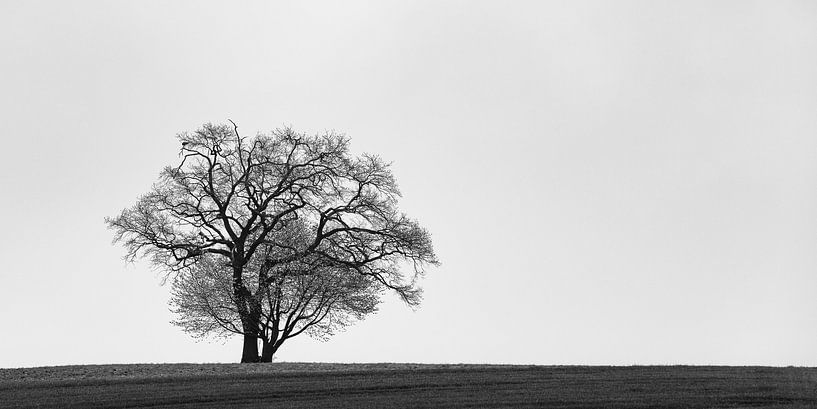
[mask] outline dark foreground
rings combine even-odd
[[[719,367],[664,366],[660,367],[587,367],[376,364],[355,365],[274,363],[241,365],[227,364],[102,365],[9,369],[0,369],[0,407],[5,408],[167,408],[280,407],[293,408],[472,407],[630,408],[817,408],[817,368]]]

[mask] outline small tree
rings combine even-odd
[[[295,262],[335,269],[335,273],[367,276],[395,292],[409,305],[417,305],[422,295],[416,281],[428,264],[437,264],[429,234],[417,223],[397,210],[397,201],[400,195],[388,165],[375,155],[352,156],[348,151],[348,137],[333,133],[311,136],[297,133],[288,128],[250,138],[240,136],[236,126],[206,124],[196,132],[179,134],[181,162],[163,170],[157,183],[131,207],[105,222],[115,232],[114,241],[125,245],[127,261],[143,256],[170,275],[186,271],[195,275],[195,264],[212,257],[228,268],[219,270],[230,278],[234,306],[240,319],[244,342],[241,363],[258,361],[258,340],[264,294],[257,292],[272,285],[279,275],[269,274]],[[302,240],[291,240],[293,232],[304,235]]]

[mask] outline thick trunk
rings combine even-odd
[[[242,352],[241,363],[252,363],[259,362],[260,358],[258,352],[258,324],[260,316],[260,306],[254,299],[243,283],[243,264],[241,260],[233,259],[233,292],[235,303],[241,319],[244,333],[243,351]]]
[[[259,362],[260,360],[258,345],[258,339],[261,338],[258,329],[258,324],[260,317],[260,309],[251,304],[250,308],[247,309],[247,313],[243,320],[244,339],[241,363]]]
[[[261,363],[267,363],[271,362],[274,354],[277,348],[275,348],[274,343],[271,343],[263,339],[263,344],[261,358]]]
[[[257,340],[258,342],[257,336],[248,334],[244,335],[243,349],[241,363],[252,363],[259,362],[258,345]]]

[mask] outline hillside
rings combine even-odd
[[[141,407],[162,408],[177,407],[200,408],[235,407],[247,408],[270,407],[310,408],[315,407],[481,407],[626,408],[817,408],[817,368],[645,366],[620,367],[383,364],[329,364],[276,363],[272,364],[157,364],[73,366],[9,369],[0,369],[0,408],[108,408]]]

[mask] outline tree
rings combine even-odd
[[[261,362],[271,362],[273,356],[285,341],[305,332],[315,338],[325,340],[339,330],[377,310],[383,287],[378,281],[337,266],[323,266],[301,261],[281,265],[268,273],[276,278],[265,285],[257,280],[245,280],[245,285],[261,299],[261,318],[258,323],[257,334],[262,343]],[[178,317],[173,323],[195,337],[245,335],[233,291],[230,270],[215,257],[207,255],[193,266],[175,276],[170,303]],[[249,270],[259,269],[258,260],[245,267]],[[268,252],[276,249],[264,248]]]
[[[114,232],[114,241],[124,244],[128,261],[145,256],[155,266],[174,276],[183,272],[194,274],[196,264],[210,258],[223,263],[222,273],[229,277],[233,299],[244,339],[241,363],[258,361],[258,343],[263,294],[258,291],[272,285],[279,275],[270,273],[295,263],[369,277],[397,294],[409,305],[418,305],[422,295],[416,279],[437,262],[428,232],[396,208],[400,194],[388,165],[375,155],[351,155],[348,150],[349,138],[333,133],[310,136],[286,128],[248,138],[242,137],[233,122],[232,126],[207,124],[193,133],[182,133],[177,136],[181,144],[179,165],[166,167],[150,191],[139,198],[136,204],[105,222]],[[255,288],[250,283],[254,280],[260,284]]]

